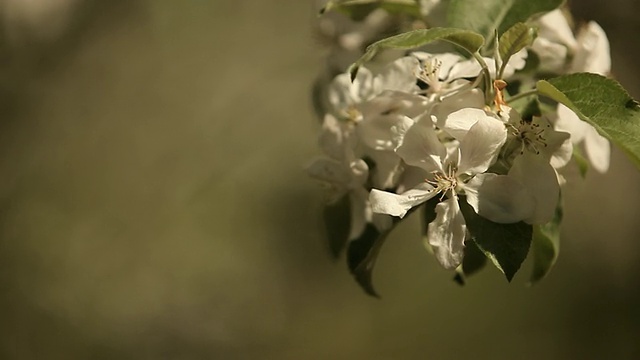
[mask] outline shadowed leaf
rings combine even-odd
[[[496,267],[504,273],[508,281],[511,281],[525,259],[528,253],[532,237],[532,226],[521,222],[509,224],[503,224],[495,223],[476,214],[472,207],[461,196],[460,207],[466,222],[467,227],[473,239],[479,248],[493,263]]]
[[[345,247],[347,243],[350,230],[351,221],[350,216],[350,199],[348,195],[345,195],[336,202],[335,203],[326,205],[323,211],[323,217],[329,250],[334,258],[337,258]]]
[[[467,241],[465,244],[464,255],[462,265],[458,270],[453,280],[464,286],[466,278],[476,273],[486,266],[487,258],[485,255],[478,247],[474,241]]]
[[[372,224],[367,224],[366,228],[361,236],[350,242],[347,251],[347,255],[348,267],[358,283],[364,290],[368,294],[375,297],[379,297],[373,286],[372,279],[372,272],[380,250],[385,240],[391,229],[381,232],[376,229]]]
[[[358,283],[365,291],[368,294],[375,297],[380,297],[373,286],[372,277],[373,269],[381,248],[390,232],[403,220],[410,214],[419,209],[424,209],[424,214],[429,214],[433,213],[433,219],[435,219],[435,207],[439,201],[429,201],[422,205],[411,209],[403,219],[394,217],[392,227],[383,231],[379,231],[372,223],[367,225],[362,235],[356,239],[351,241],[347,249],[347,260],[349,269]]]
[[[549,223],[542,225],[538,225],[534,227],[532,244],[533,262],[533,268],[529,284],[533,284],[545,277],[551,269],[555,263],[559,253],[560,230],[563,214],[561,202],[560,201],[553,218]]]

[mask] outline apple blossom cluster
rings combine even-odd
[[[609,45],[604,30],[594,22],[572,29],[563,10],[557,9],[530,18],[488,41],[493,46],[483,53],[465,54],[450,46],[405,46],[401,37],[386,52],[368,57],[373,42],[384,38],[374,25],[394,22],[392,13],[377,9],[356,23],[343,17],[341,21],[361,25],[348,27],[348,34],[335,34],[340,17],[324,19],[324,29],[330,28],[338,39],[329,56],[342,59],[345,52],[354,64],[318,87],[316,95],[323,122],[318,144],[324,154],[310,163],[306,172],[326,186],[328,204],[347,202],[349,220],[346,241],[360,242],[354,252],[366,248],[363,254],[348,254],[352,272],[357,276],[358,266],[365,261],[368,272],[379,248],[375,245],[399,220],[420,207],[425,208],[425,244],[444,268],[461,271],[466,254],[465,249],[472,242],[506,274],[502,264],[478,240],[480,230],[469,222],[483,221],[499,228],[511,229],[509,224],[521,224],[523,229],[541,228],[557,220],[561,188],[567,181],[562,174],[563,168],[583,152],[594,169],[603,173],[609,166],[610,142],[569,107],[543,100],[536,91],[536,80],[585,71],[607,76],[610,71]],[[442,4],[438,1],[420,1],[419,6],[422,22],[417,26],[427,27],[428,15]],[[344,61],[328,61],[335,66]],[[523,36],[529,39],[518,45]]]

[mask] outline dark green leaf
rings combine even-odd
[[[350,66],[349,70],[352,80],[354,80],[360,66],[374,57],[380,50],[393,48],[396,49],[412,49],[417,48],[437,40],[443,40],[454,44],[472,54],[479,50],[482,46],[484,42],[483,37],[478,34],[471,31],[449,28],[433,28],[429,29],[420,29],[404,33],[381,40],[368,46],[364,55]]]
[[[350,199],[348,195],[345,195],[335,203],[326,205],[323,211],[323,218],[329,249],[332,255],[337,258],[345,247],[347,243],[350,230],[351,221],[350,216]]]
[[[520,22],[514,25],[500,36],[498,51],[503,64],[502,66],[505,67],[511,56],[518,52],[524,48],[531,45],[537,36],[537,30]]]
[[[639,168],[640,166],[640,106],[617,81],[599,75],[587,73],[576,73],[538,82],[536,86],[539,93],[565,105],[574,111],[578,117],[594,126],[599,133],[620,147]]]
[[[448,20],[449,26],[458,28],[471,30],[476,32],[487,38],[491,38],[493,33],[497,28],[499,34],[503,33],[518,22],[525,22],[530,18],[535,15],[551,11],[560,6],[564,0],[451,0],[447,16]]]
[[[465,199],[461,197],[459,203],[468,229],[472,238],[480,249],[493,263],[496,267],[504,273],[508,281],[511,281],[525,259],[529,250],[532,237],[532,226],[521,222],[509,224],[503,224],[495,223],[476,214],[472,207],[468,205]]]
[[[371,224],[367,224],[366,228],[361,236],[350,242],[347,251],[347,256],[348,266],[351,272],[358,283],[365,291],[368,294],[375,297],[379,297],[373,286],[372,279],[372,272],[381,248],[385,240],[391,229],[381,232],[377,230],[375,226]]]
[[[454,276],[454,281],[458,282],[461,286],[465,284],[465,279],[481,270],[486,265],[487,259],[485,255],[478,247],[474,241],[470,240],[465,243],[464,255],[461,270]]]
[[[560,228],[563,215],[561,202],[560,201],[553,218],[548,224],[534,226],[532,245],[533,261],[533,268],[530,280],[530,284],[535,283],[545,277],[555,263],[559,252]]]

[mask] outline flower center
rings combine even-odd
[[[447,168],[446,174],[441,172],[433,172],[434,176],[433,180],[424,180],[435,188],[431,190],[437,193],[441,193],[440,201],[450,190],[455,196],[455,191],[458,185],[458,179],[456,175],[457,168],[450,164]]]
[[[441,82],[439,78],[439,72],[442,62],[434,58],[430,58],[423,62],[420,73],[417,77],[424,82],[429,85],[431,91],[435,93],[439,92],[441,89]]]
[[[363,117],[362,113],[353,105],[351,105],[345,109],[341,111],[341,118],[346,121],[350,123],[355,124],[361,121]]]
[[[523,154],[525,149],[536,154],[540,154],[540,149],[548,146],[546,139],[544,136],[545,128],[541,127],[539,123],[527,122],[521,119],[516,129],[516,137],[520,140],[522,145],[520,153]],[[551,127],[548,124],[547,127]]]

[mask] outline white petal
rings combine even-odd
[[[539,146],[539,151],[545,155],[549,159],[556,154],[557,162],[565,164],[570,160],[571,152],[568,152],[565,144],[570,139],[570,135],[568,132],[556,131],[546,117],[533,117],[532,124],[535,129],[542,131],[541,135],[546,146]]]
[[[526,59],[528,56],[527,49],[523,49],[516,53],[513,54],[506,66],[502,75],[502,79],[507,79],[514,75],[515,71],[522,69],[526,64]],[[491,58],[483,58],[488,67],[490,73],[492,77],[496,77],[495,67],[496,69],[495,59]]]
[[[560,9],[556,9],[542,16],[536,21],[539,25],[538,32],[538,37],[543,38],[556,43],[562,44],[571,49],[576,48],[577,44],[566,17]]]
[[[360,141],[370,148],[380,150],[388,150],[392,151],[397,147],[396,136],[392,129],[404,120],[404,116],[399,114],[391,114],[383,115],[379,114],[371,114],[364,116],[364,120],[359,123],[356,129],[357,134]]]
[[[503,78],[508,78],[512,76],[516,72],[514,71],[520,70],[525,67],[526,63],[526,59],[528,58],[528,53],[525,47],[511,56],[503,74]]]
[[[387,91],[382,94],[362,104],[359,108],[363,116],[363,120],[358,125],[357,130],[359,139],[371,148],[379,150],[394,150],[398,145],[392,128],[396,126],[401,122],[405,121],[405,116],[414,117],[420,114],[426,110],[426,99],[420,96],[397,92]]]
[[[572,143],[577,144],[581,142],[584,138],[587,132],[590,125],[583,121],[569,108],[562,104],[558,104],[557,113],[557,119],[555,124],[555,128],[559,131],[562,131],[570,133]]]
[[[488,117],[486,113],[482,110],[477,108],[465,108],[452,112],[447,116],[442,129],[455,138],[455,139],[460,140],[464,138],[473,125],[474,125],[481,119]]]
[[[573,152],[573,145],[570,137],[567,137],[563,143],[556,150],[553,154],[550,160],[550,164],[556,169],[564,167],[571,159]]]
[[[404,116],[401,121],[399,121],[396,125],[391,128],[392,136],[394,143],[397,144],[395,150],[401,145],[408,130],[413,126],[416,121],[406,116]]]
[[[558,179],[555,171],[548,161],[542,156],[534,154],[526,151],[523,155],[516,157],[508,175],[514,178],[524,185],[535,200],[535,210],[532,216],[523,220],[530,224],[544,224],[548,222],[553,218],[559,197],[559,188]]]
[[[604,173],[608,171],[610,160],[610,144],[608,140],[602,136],[590,125],[588,130],[585,136],[584,143],[586,153],[594,169],[600,173]]]
[[[494,161],[497,156],[500,149],[505,142],[507,137],[507,130],[502,122],[494,118],[485,115],[485,117],[478,119],[477,123],[473,125],[464,137],[460,141],[460,161],[458,165],[458,173],[476,174],[485,172]]]
[[[580,32],[577,37],[578,47],[573,60],[571,68],[571,72],[589,72],[604,75],[610,74],[611,64],[609,42],[603,29],[596,23],[592,21],[587,24]]]
[[[466,224],[460,210],[457,198],[453,197],[436,205],[436,219],[428,225],[427,237],[429,245],[431,246],[437,259],[444,268],[449,269],[454,269],[461,264],[463,256],[465,236],[466,236]]]
[[[449,96],[434,105],[431,111],[431,115],[436,117],[437,121],[437,125],[440,129],[445,128],[446,120],[449,115],[459,110],[466,108],[484,109],[484,94],[478,89],[472,89],[472,90],[462,92],[452,96]],[[466,132],[473,124],[466,120],[463,120],[461,124],[453,123],[457,120],[452,120],[452,124],[449,124],[449,128],[455,132],[456,129],[464,130]],[[452,133],[451,135],[455,137]]]
[[[411,208],[420,204],[428,200],[437,194],[432,186],[425,182],[424,182],[416,187],[401,194],[396,194],[375,189],[372,189],[369,198],[373,212],[397,216],[402,218]]]
[[[374,78],[374,88],[377,93],[387,90],[391,90],[409,93],[413,93],[417,89],[416,78],[416,74],[419,68],[419,62],[415,57],[411,56],[403,57],[386,66],[381,73]]]
[[[456,79],[465,78],[473,78],[478,76],[481,72],[482,68],[478,62],[473,59],[461,61],[456,64],[452,68],[449,74],[448,73],[447,81],[452,81]]]
[[[544,72],[561,73],[564,69],[567,59],[568,49],[563,45],[552,42],[544,38],[537,37],[530,48],[537,54],[540,61],[540,70]]]
[[[610,159],[610,145],[609,141],[598,133],[593,126],[584,121],[580,120],[574,112],[560,103],[557,110],[558,116],[556,123],[556,128],[560,130],[566,131],[571,134],[571,140],[574,145],[584,142],[585,150],[592,165],[597,171],[603,173],[608,170]]]
[[[345,110],[349,107],[368,99],[373,95],[373,75],[368,69],[361,67],[358,72],[356,77],[352,83],[349,73],[344,73],[336,76],[329,86],[328,91],[329,102],[334,106],[335,110],[339,113]]]
[[[513,223],[530,218],[533,214],[535,206],[535,201],[524,186],[520,182],[509,176],[487,173],[477,175],[466,184],[464,185],[467,203],[473,207],[476,213],[496,223]]]
[[[402,138],[400,144],[396,150],[396,152],[407,164],[419,167],[428,172],[437,170],[441,170],[441,166],[442,160],[446,154],[444,146],[440,142],[435,132],[433,122],[429,119],[425,118],[423,120],[413,124],[406,132]]]
[[[384,90],[378,97],[384,98],[388,99],[384,107],[378,109],[377,113],[399,113],[413,118],[425,112],[429,104],[429,100],[425,97],[404,92],[388,90]]]

